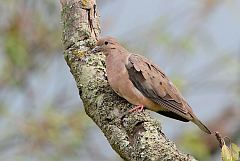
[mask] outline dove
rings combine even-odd
[[[209,134],[212,132],[197,118],[192,109],[175,85],[171,82],[164,72],[160,68],[160,67],[141,55],[135,54],[130,52],[121,45],[115,38],[111,37],[105,37],[98,40],[95,47],[92,50],[93,53],[102,52],[106,57],[106,68],[107,78],[110,85],[113,90],[121,97],[127,100],[127,101],[135,106],[134,108],[130,110],[131,112],[136,111],[142,111],[144,107],[150,110],[171,118],[185,122],[189,122],[190,121],[197,125],[200,129]]]

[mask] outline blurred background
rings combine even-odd
[[[53,161],[112,161],[121,160],[111,148],[103,134],[85,113],[73,78],[63,58],[63,49],[61,43],[60,3],[56,0],[43,0],[39,1],[33,0],[9,0],[0,2],[0,146],[0,160],[9,161],[36,161],[40,160]],[[236,143],[240,144],[240,0],[204,0],[200,1],[184,0],[173,1],[163,0],[97,0],[101,18],[102,35],[110,35],[118,38],[129,51],[141,54],[151,59],[162,68],[178,87],[190,104],[198,117],[212,129],[216,130],[229,137]],[[174,141],[182,151],[193,155],[200,160],[220,160],[219,148],[213,138],[199,131],[197,127],[190,123],[183,123],[152,113],[162,124],[163,130],[168,138]]]

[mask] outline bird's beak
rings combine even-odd
[[[92,53],[96,53],[101,51],[102,47],[100,46],[95,46],[91,51]]]

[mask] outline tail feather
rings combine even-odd
[[[191,121],[196,124],[200,129],[209,134],[211,134],[211,132],[201,121],[196,118],[195,118]]]

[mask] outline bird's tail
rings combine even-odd
[[[200,129],[209,134],[211,134],[211,132],[201,121],[196,118],[195,118],[191,121],[196,124]]]

